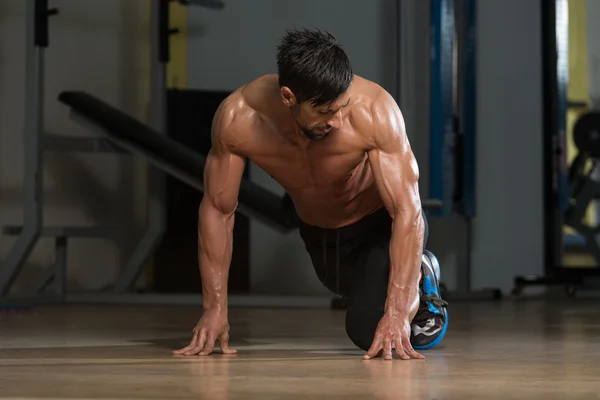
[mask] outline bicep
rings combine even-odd
[[[239,190],[241,181],[245,167],[245,159],[239,155],[217,148],[213,147],[208,154],[204,171],[204,193],[203,202],[212,206],[224,214],[230,214],[234,212],[237,207]]]

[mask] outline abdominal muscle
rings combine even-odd
[[[287,191],[292,199],[299,218],[306,224],[331,229],[338,228],[352,224],[384,206],[372,176],[368,175],[363,177],[355,176],[349,180],[339,184],[333,183],[326,186],[312,185],[300,188],[291,188]]]

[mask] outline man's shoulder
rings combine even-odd
[[[257,78],[239,87],[231,93],[228,97],[224,99],[217,111],[215,118],[217,122],[226,123],[228,127],[231,123],[235,126],[239,124],[257,123],[261,121],[262,108],[264,108],[264,94],[266,85],[272,84],[273,75],[266,75]]]
[[[212,134],[213,142],[217,141],[222,145],[229,147],[236,147],[242,142],[246,141],[252,133],[253,129],[259,127],[261,120],[259,113],[250,103],[244,94],[245,86],[242,86],[233,92],[221,102],[213,118],[212,127]]]
[[[373,143],[378,140],[381,136],[392,134],[404,129],[404,124],[401,112],[394,98],[385,88],[374,82],[362,78],[357,88],[357,92],[359,99],[351,114],[351,120],[352,124],[368,141]]]

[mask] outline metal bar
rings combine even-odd
[[[24,230],[4,261],[0,270],[0,296],[6,296],[35,245],[39,237],[43,223],[43,187],[42,154],[40,143],[43,132],[44,71],[44,48],[36,46],[40,29],[36,24],[38,20],[38,9],[40,4],[35,0],[27,0],[26,11],[26,80],[24,138]]]
[[[114,153],[123,152],[122,150],[116,147],[108,140],[104,138],[90,137],[92,138],[82,137],[70,137],[46,133],[43,138],[44,144],[44,148],[47,150],[59,152],[80,152],[103,153]]]
[[[149,199],[147,217],[147,228],[130,259],[122,271],[114,286],[115,291],[120,292],[128,290],[142,274],[145,261],[162,237],[165,229],[165,176],[162,171],[151,166],[150,173]],[[160,133],[166,134],[166,66],[168,62],[169,51],[168,47],[169,33],[168,0],[152,0],[151,57],[152,61],[151,70],[150,126]]]
[[[562,218],[559,203],[559,186],[557,158],[559,151],[559,131],[558,120],[556,115],[559,102],[557,68],[556,4],[555,0],[540,0],[541,10],[541,24],[542,92],[543,103],[542,108],[542,126],[543,138],[542,142],[543,166],[543,219],[544,245],[544,258],[545,274],[551,277],[554,268],[562,263],[563,256],[561,243],[562,239]]]
[[[569,183],[567,161],[567,152],[566,148],[567,144],[566,132],[567,128],[567,95],[569,76],[568,32],[569,28],[568,7],[568,0],[555,0],[555,12],[556,60],[555,69],[556,67],[557,102],[556,106],[557,140],[557,146],[559,151],[554,155],[557,158],[558,202],[559,211],[564,212],[569,205]]]

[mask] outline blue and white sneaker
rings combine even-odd
[[[430,251],[424,250],[422,258],[422,276],[420,282],[420,307],[411,323],[411,344],[415,350],[427,350],[436,347],[442,340],[446,334],[448,323],[447,302],[442,300],[439,287],[440,283],[440,267],[437,259]]]

